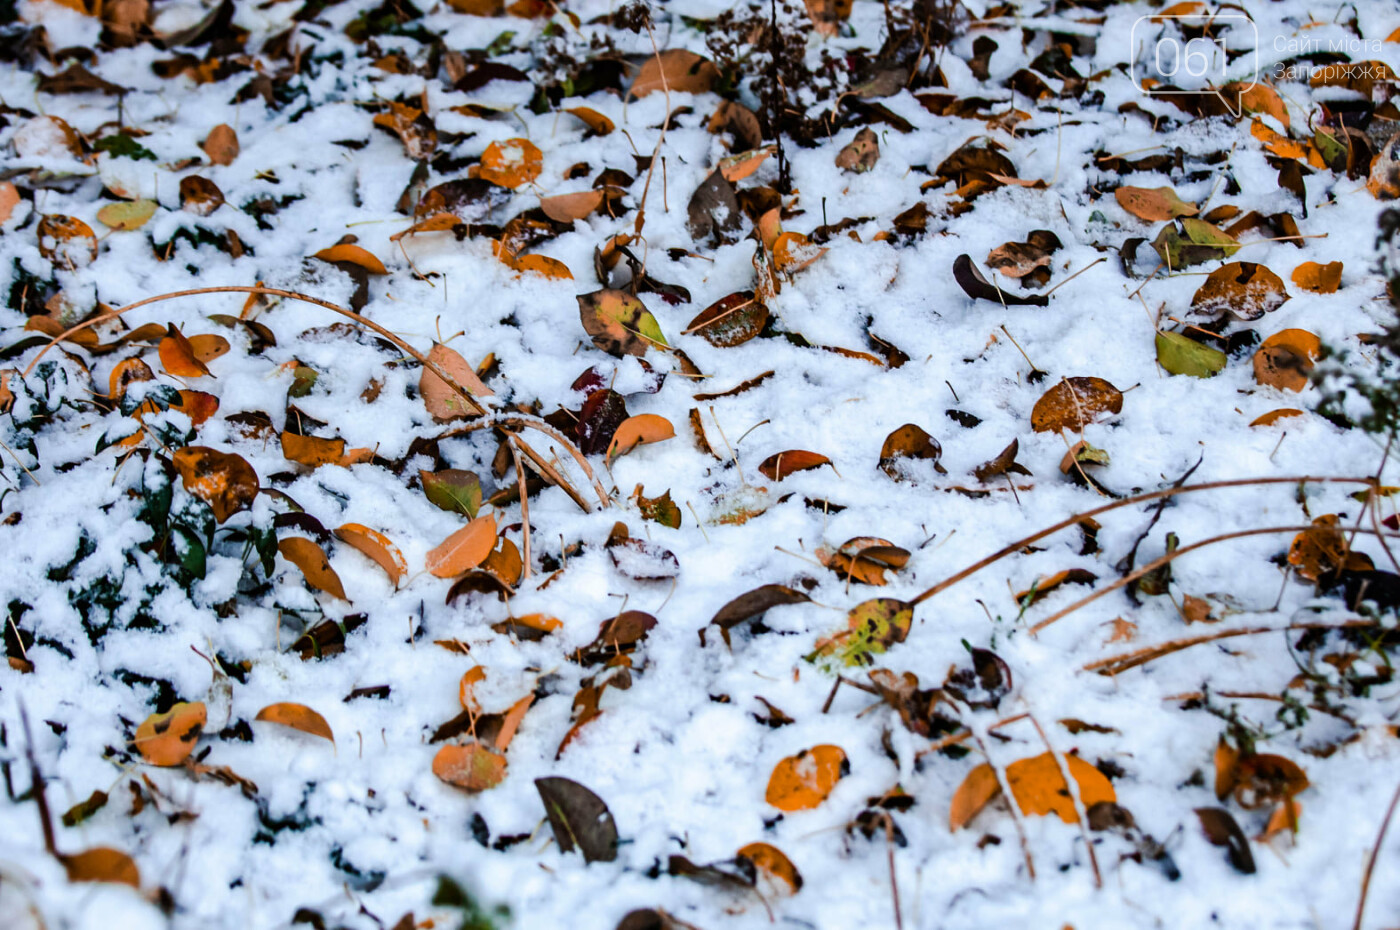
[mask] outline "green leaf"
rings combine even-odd
[[[1179,333],[1158,332],[1155,339],[1158,363],[1170,373],[1176,375],[1188,375],[1200,378],[1212,377],[1224,369],[1228,358],[1225,353],[1197,342]]]
[[[288,392],[288,396],[292,398],[302,398],[308,395],[317,381],[318,373],[312,368],[299,364],[293,371],[293,382]]]
[[[440,509],[461,514],[469,518],[475,518],[481,503],[482,492],[478,476],[469,470],[446,469],[436,472],[420,471],[420,476],[427,499]]]
[[[98,140],[92,145],[95,151],[107,153],[115,157],[124,157],[141,160],[157,160],[155,154],[142,146],[132,137],[124,133],[117,133]]]
[[[1195,218],[1186,217],[1179,220],[1180,231],[1175,223],[1169,223],[1162,228],[1152,245],[1165,264],[1173,271],[1188,266],[1226,258],[1238,251],[1240,245],[1235,239],[1211,224]]]
[[[676,529],[680,528],[682,520],[681,512],[670,496],[670,491],[668,490],[656,498],[648,498],[638,495],[637,501],[640,512],[645,519]]]

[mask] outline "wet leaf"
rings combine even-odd
[[[269,705],[261,709],[254,720],[273,723],[334,742],[333,732],[324,717],[311,708],[299,703],[282,702]]]
[[[1242,320],[1253,321],[1279,308],[1289,299],[1282,280],[1266,267],[1252,262],[1232,262],[1224,265],[1212,272],[1192,298],[1192,312],[1211,318],[1218,317],[1227,312]]]
[[[683,334],[698,332],[709,344],[719,347],[731,347],[743,344],[759,335],[769,321],[769,310],[757,300],[753,291],[740,291],[720,299],[692,319]]]
[[[771,480],[779,481],[796,472],[814,469],[831,463],[830,459],[823,455],[803,450],[789,450],[769,456],[759,467],[759,472]]]
[[[355,523],[348,523],[341,526],[334,531],[337,538],[364,554],[381,567],[389,577],[395,588],[407,571],[406,560],[396,545],[386,536],[364,525]]]
[[[515,189],[533,181],[541,175],[543,164],[543,154],[534,144],[522,137],[491,143],[482,154],[478,174],[481,179],[505,188]]]
[[[1198,212],[1197,207],[1181,200],[1171,187],[1145,188],[1126,186],[1115,190],[1115,198],[1123,209],[1139,219],[1151,222],[1165,221],[1185,216],[1195,216]]]
[[[153,765],[167,767],[180,765],[191,754],[207,721],[207,709],[203,702],[176,703],[165,713],[152,714],[137,728],[133,744],[144,760]]]
[[[845,752],[838,746],[823,743],[780,761],[771,774],[765,796],[767,803],[785,812],[792,812],[812,809],[820,805],[829,795],[849,767]]]
[[[442,510],[459,513],[471,519],[475,517],[481,503],[482,491],[479,478],[474,472],[456,469],[446,469],[435,472],[420,470],[419,474],[425,494],[429,501]]]
[[[340,578],[331,566],[323,549],[315,542],[307,538],[294,536],[280,540],[278,544],[278,552],[300,569],[309,585],[314,589],[326,592],[342,600],[347,600]]]
[[[494,788],[504,780],[507,774],[507,760],[503,754],[476,742],[470,742],[464,745],[444,745],[435,755],[432,765],[433,772],[440,780],[473,793]]]
[[[576,430],[580,449],[586,455],[598,454],[607,450],[618,427],[628,416],[624,398],[615,391],[604,389],[591,392],[579,413]]]
[[[649,346],[664,348],[668,345],[655,318],[637,297],[620,290],[605,289],[578,296],[580,316],[584,328],[598,348],[609,354],[619,358],[625,355],[644,355]]]
[[[1285,329],[1265,339],[1254,355],[1253,362],[1256,380],[1260,384],[1300,393],[1310,383],[1311,375],[1321,351],[1321,342],[1315,334],[1302,329]]]
[[[946,472],[939,464],[942,452],[940,443],[917,424],[907,423],[894,430],[885,440],[880,451],[879,468],[896,481],[907,478],[905,467],[901,464],[903,460],[916,460],[931,461],[935,470],[941,473]]]
[[[657,443],[673,438],[676,432],[668,419],[655,414],[641,414],[624,419],[614,432],[606,457],[609,464],[617,457],[628,454],[639,445]]]
[[[1225,368],[1228,358],[1225,353],[1178,333],[1158,331],[1155,338],[1158,363],[1168,372],[1175,375],[1187,375],[1200,378],[1213,377]]]
[[[1101,378],[1081,376],[1063,379],[1049,390],[1037,401],[1031,416],[1032,428],[1038,432],[1081,431],[1087,426],[1122,411],[1123,394],[1109,382]]]
[[[488,515],[473,520],[466,526],[454,533],[427,554],[426,561],[427,570],[436,577],[443,578],[454,577],[481,564],[495,547],[497,531],[495,516]]]
[[[251,507],[259,486],[257,474],[245,459],[236,454],[226,453],[204,446],[189,446],[174,452],[172,461],[182,478],[184,488],[210,505],[218,522],[223,523],[234,514]]]
[[[535,783],[556,841],[563,852],[570,852],[577,848],[586,862],[611,862],[617,858],[618,832],[611,813],[605,803],[594,793],[579,783],[563,777],[536,778]]]

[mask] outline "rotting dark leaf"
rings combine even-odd
[[[923,460],[932,462],[934,470],[941,474],[947,472],[939,463],[943,449],[938,441],[916,424],[906,423],[895,430],[885,439],[880,453],[879,468],[898,482],[907,477],[903,460]]]
[[[1255,874],[1256,868],[1248,840],[1231,814],[1226,809],[1215,807],[1208,807],[1195,810],[1207,838],[1213,845],[1225,847],[1230,864],[1238,871],[1244,874]]]
[[[628,416],[625,399],[615,391],[604,389],[590,394],[579,414],[576,429],[580,450],[588,455],[605,453],[609,447],[617,428]]]
[[[961,254],[955,260],[953,267],[954,278],[967,295],[975,300],[981,299],[1010,306],[1048,306],[1049,299],[1048,295],[1019,295],[1008,293],[989,282],[976,267],[969,255]]]
[[[716,169],[699,187],[692,196],[688,208],[688,229],[697,243],[711,241],[715,244],[731,241],[730,234],[739,229],[742,212],[738,204],[733,185]]]
[[[707,308],[690,321],[685,333],[696,332],[710,344],[719,347],[731,347],[743,344],[759,335],[769,321],[769,309],[756,299],[753,291],[740,291],[722,298]]]
[[[1019,439],[1013,439],[997,456],[985,463],[976,467],[973,472],[974,476],[980,481],[986,483],[995,477],[1016,474],[1027,476],[1033,475],[1028,469],[1015,461],[1019,451]],[[957,411],[947,411],[950,416]]]
[[[534,780],[557,843],[564,853],[578,848],[587,863],[615,861],[617,855],[618,832],[613,817],[606,804],[593,792],[577,782],[563,777],[554,776]]]
[[[650,614],[635,610],[628,610],[601,624],[597,638],[581,652],[579,658],[582,665],[589,666],[606,662],[617,656],[633,652],[657,624],[656,618]]]
[[[729,642],[729,629],[747,621],[760,619],[766,611],[773,607],[790,604],[810,602],[810,597],[805,593],[783,585],[766,584],[747,592],[728,602],[716,612],[710,623],[720,627],[722,636]]]

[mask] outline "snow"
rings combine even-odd
[[[596,290],[592,252],[609,236],[631,230],[645,181],[632,156],[651,152],[668,109],[663,93],[625,101],[603,91],[560,103],[604,112],[619,131],[589,140],[573,116],[530,112],[522,85],[496,81],[467,95],[440,80],[377,71],[342,30],[374,3],[346,0],[298,27],[293,47],[346,58],[310,69],[288,106],[232,101],[251,73],[212,83],[155,77],[152,45],[101,53],[90,69],[131,89],[120,106],[157,162],[100,156],[95,169],[69,157],[60,133],[10,112],[0,128],[0,169],[47,171],[31,210],[82,218],[103,240],[95,263],[56,270],[39,254],[28,202],[0,229],[0,275],[15,264],[111,308],[181,289],[262,282],[346,305],[355,289],[347,274],[305,258],[351,232],[392,271],[371,281],[363,313],[425,352],[440,338],[475,364],[494,353],[501,404],[581,405],[570,384],[593,364],[638,413],[666,416],[678,435],[595,468],[616,505],[585,514],[557,487],[529,500],[536,569],[508,605],[481,594],[445,604],[452,582],[421,572],[426,553],[463,524],[403,478],[376,464],[303,469],[225,422],[230,414],[263,410],[281,430],[293,359],[320,372],[298,407],[352,447],[397,460],[415,438],[441,433],[416,395],[419,367],[370,340],[308,331],[344,321],[320,307],[284,300],[259,315],[279,342],[254,355],[248,334],[208,320],[241,311],[245,294],[206,295],[143,306],[124,320],[225,335],[234,348],[186,385],[221,398],[196,442],[238,454],[327,528],[362,522],[394,540],[411,568],[398,590],[368,558],[341,544],[328,549],[350,603],[311,590],[280,556],[269,592],[240,594],[241,546],[222,547],[187,594],[139,546],[151,533],[135,516],[154,467],[95,446],[122,418],[90,407],[77,365],[53,350],[74,403],[37,435],[37,456],[15,444],[18,413],[1,417],[0,605],[21,601],[33,675],[0,665],[1,752],[17,795],[29,788],[22,705],[56,815],[102,789],[112,800],[86,823],[58,830],[60,851],[115,846],[140,864],[144,888],[72,883],[45,849],[33,801],[0,800],[0,925],[7,927],[288,927],[305,907],[334,927],[391,927],[406,912],[453,927],[454,914],[430,903],[438,875],[448,875],[520,926],[612,930],[631,908],[656,907],[707,930],[771,925],[764,902],[664,874],[669,855],[708,864],[755,840],[781,847],[806,880],[798,895],[766,901],[780,926],[894,927],[887,846],[844,827],[897,783],[918,803],[894,819],[907,840],[893,858],[904,927],[1348,927],[1400,757],[1395,683],[1347,701],[1360,737],[1322,758],[1305,752],[1354,732],[1324,714],[1263,744],[1308,772],[1297,841],[1252,842],[1258,874],[1239,875],[1201,833],[1194,808],[1226,805],[1252,837],[1268,817],[1214,797],[1212,757],[1223,721],[1167,697],[1209,688],[1278,693],[1298,671],[1292,635],[1251,636],[1198,647],[1109,679],[1080,670],[1089,661],[1217,628],[1187,627],[1168,598],[1109,595],[1033,637],[1027,626],[1089,592],[1068,585],[1020,615],[1013,593],[1068,567],[1086,568],[1106,583],[1151,516],[1135,507],[1102,518],[1098,554],[1080,555],[1077,529],[1051,537],[919,606],[910,635],[876,662],[935,688],[971,645],[993,649],[1011,667],[1015,690],[977,725],[1031,711],[1059,750],[1118,767],[1117,798],[1182,869],[1176,883],[1112,834],[1093,833],[1105,887],[1096,889],[1078,829],[1053,817],[1024,819],[1035,880],[1000,801],[955,834],[947,828],[951,795],[979,758],[915,757],[926,745],[873,697],[844,686],[823,714],[834,678],[803,658],[867,597],[910,598],[978,558],[1105,499],[1058,474],[1066,440],[1029,429],[1032,406],[1060,377],[1101,376],[1126,392],[1121,414],[1084,431],[1113,461],[1095,475],[1121,493],[1163,487],[1200,461],[1190,483],[1257,477],[1373,474],[1384,460],[1380,442],[1311,414],[1262,429],[1248,424],[1277,407],[1315,408],[1318,396],[1257,385],[1247,354],[1211,380],[1169,376],[1155,365],[1154,320],[1184,319],[1205,268],[1143,284],[1121,274],[1117,246],[1157,232],[1094,189],[1094,153],[1231,152],[1228,161],[1190,182],[1137,173],[1120,180],[1267,214],[1297,210],[1244,123],[1188,119],[1117,72],[1094,83],[1105,103],[1038,108],[1001,84],[1041,49],[999,31],[987,83],[967,70],[973,35],[959,36],[942,60],[951,93],[995,96],[1031,113],[1014,133],[928,113],[907,91],[879,101],[916,127],[907,135],[877,124],[881,160],[866,175],[843,174],[833,162],[853,128],[813,148],[787,147],[799,211],[783,228],[809,234],[825,221],[871,216],[786,284],[770,310],[813,344],[869,351],[868,329],[911,357],[895,370],[773,338],[722,349],[681,333],[702,308],[753,283],[751,240],[694,250],[685,205],[727,150],[704,126],[719,97],[672,93],[670,105],[694,108],[667,131],[646,207],[646,272],[690,289],[689,305],[641,295],[663,330],[709,377],[697,384],[674,372],[654,395],[640,364],[596,351],[579,324],[575,295]],[[394,209],[413,169],[397,139],[373,127],[374,103],[423,92],[454,157],[477,158],[490,142],[527,137],[545,153],[542,177],[491,215],[497,224],[581,183],[562,179],[576,162],[637,175],[618,219],[597,213],[537,249],[572,269],[572,282],[513,273],[482,238],[391,237],[410,223]],[[1306,245],[1261,241],[1239,255],[1288,277],[1301,261],[1345,261],[1342,289],[1320,296],[1288,284],[1289,302],[1251,326],[1264,335],[1299,326],[1372,366],[1376,353],[1355,339],[1390,319],[1375,248],[1379,204],[1362,184],[1323,170],[1307,177]],[[1354,616],[1273,565],[1292,534],[1247,537],[1173,562],[1173,595],[1229,595],[1240,607],[1222,625],[1277,625]],[[1227,532],[1359,514],[1354,485],[1278,484],[1182,495],[1143,542],[1137,564],[1162,556],[1166,530],[1190,542]],[[472,796],[433,776],[431,731],[460,712],[457,682],[475,664],[488,670],[476,693],[488,713],[540,690],[508,752],[509,778]],[[949,273],[958,254],[982,255],[1037,228],[1060,237],[1051,286],[1106,256],[1038,309],[970,301]],[[197,753],[255,783],[258,794],[124,755],[136,726],[156,709],[162,686],[212,711]],[[648,611],[660,621],[633,657],[632,688],[604,691],[600,715],[555,758],[586,670],[571,660],[620,609]],[[610,864],[559,852],[532,781],[552,774],[579,780],[609,804],[624,842]],[[1325,41],[1351,33],[1306,26],[1356,14],[1367,40],[1400,27],[1400,4],[1244,2],[1268,51],[1275,36]],[[952,188],[918,188],[966,139],[990,133],[1038,190],[1005,185],[951,219]],[[825,742],[845,750],[851,771],[818,809],[781,815],[763,796],[780,759]],[[90,137],[119,117],[116,97],[38,94],[33,72],[4,65],[0,102],[62,119]],[[815,549],[873,534],[913,553],[881,590],[848,584],[815,562]],[[810,580],[812,602],[770,609],[767,633],[697,636],[721,606],[755,586]],[[884,437],[912,421],[942,442],[947,477],[922,468],[896,483],[876,467]],[[486,47],[504,30],[533,35],[548,21],[468,17],[424,1],[421,23],[459,49]],[[679,560],[676,582],[632,580],[603,546],[616,520]],[[248,742],[217,731],[281,700],[313,706],[336,733],[335,745],[263,722]],[[949,491],[1015,439],[1034,488],[973,498]],[[1392,834],[1376,863],[1365,927],[1393,926],[1400,907],[1400,838]],[[23,20],[45,25],[53,48],[97,44],[95,21],[50,1],[21,2]],[[1083,75],[1120,66],[1133,20],[1156,10],[1139,1],[1109,9],[1093,59],[1074,59]],[[67,593],[107,577],[120,580],[113,628],[94,645]],[[367,615],[339,655],[306,662],[288,646],[318,620]],[[117,187],[161,204],[142,230],[104,234],[101,189]],[[704,38],[679,18],[714,16],[726,3],[657,4],[662,44],[705,52]],[[232,165],[176,168],[220,122],[236,129],[242,152]],[[446,464],[488,476],[495,444],[485,431],[442,443]],[[237,5],[251,48],[290,24],[296,4]],[[193,173],[216,182],[228,202],[202,220],[180,209],[179,179]],[[236,233],[251,253],[240,258],[181,239],[161,262],[151,247],[193,227]],[[757,463],[791,448],[822,452],[835,465],[768,481]],[[679,531],[644,520],[627,498],[639,483],[649,498],[669,489],[683,516]],[[563,629],[535,643],[493,632],[492,623],[533,612],[559,617]],[[906,245],[873,239],[920,198],[931,207],[929,232]],[[1001,766],[1045,749],[1025,720],[987,746]],[[882,5],[861,0],[837,49],[879,42]],[[1286,85],[1295,132],[1326,92]],[[263,496],[228,526],[265,525],[285,507]],[[191,26],[205,9],[160,4],[158,28]],[[738,469],[704,455],[690,441],[689,410],[698,409],[713,449]],[[216,676],[197,652],[249,664],[243,683]],[[584,543],[546,588],[541,555],[561,560],[560,543]],[[241,206],[294,196],[262,229]],[[28,335],[21,312],[0,309],[4,347]],[[584,44],[608,3],[574,4]],[[499,851],[472,838],[477,816],[491,835],[530,837]],[[768,509],[741,526],[709,519],[755,501]],[[1243,716],[1276,729],[1270,702],[1238,701]],[[775,376],[740,395],[695,402],[771,369]],[[95,548],[62,585],[49,574],[70,562],[85,537]],[[86,359],[98,391],[122,353]],[[467,102],[509,109],[491,120],[448,111]],[[1106,643],[1116,617],[1138,624],[1134,642]],[[1072,735],[1055,721],[1073,718],[1113,730]],[[760,695],[796,721],[769,729]],[[1050,377],[1035,385],[1009,334]],[[1179,120],[1155,128],[1123,103]],[[774,157],[741,187],[777,180]],[[982,418],[969,430],[944,415],[950,407]],[[381,685],[389,697],[345,699],[353,689]],[[1055,15],[1081,29],[1090,16],[1071,7]],[[1045,3],[1016,4],[1028,29]],[[131,783],[155,800],[133,815]],[[523,521],[515,503],[497,513],[502,526]],[[360,398],[372,378],[384,383],[373,405]],[[1398,44],[1375,55],[1400,69]],[[1373,539],[1356,545],[1385,566]],[[389,37],[381,51],[421,46]],[[28,366],[33,348],[0,365]],[[1224,194],[1224,166],[1242,190]],[[828,514],[803,498],[845,505]]]

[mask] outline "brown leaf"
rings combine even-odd
[[[1063,379],[1044,394],[1034,406],[1031,417],[1032,427],[1036,432],[1082,431],[1085,427],[1110,415],[1121,413],[1123,398],[1122,392],[1102,378],[1081,376]]]
[[[1004,291],[994,285],[977,269],[969,255],[963,254],[956,258],[953,267],[954,278],[967,295],[975,300],[979,299],[1011,306],[1017,305],[1048,306],[1049,299],[1047,295],[1037,295],[1021,296]]]
[[[769,317],[768,308],[755,299],[754,291],[740,291],[720,299],[692,319],[683,334],[697,332],[710,344],[719,347],[731,347],[743,344],[759,335],[767,324]]]
[[[203,217],[208,216],[225,203],[224,195],[217,185],[209,179],[196,175],[189,175],[182,179],[179,186],[182,210]]]
[[[217,165],[226,166],[231,165],[237,158],[240,153],[240,147],[236,132],[232,127],[226,124],[220,124],[211,131],[203,143],[202,147],[212,163]]]
[[[496,787],[506,778],[507,760],[503,754],[475,742],[464,745],[448,745],[441,748],[435,756],[432,765],[433,772],[440,780],[473,793]]]
[[[581,323],[596,347],[616,357],[627,355],[644,355],[648,347],[655,345],[664,349],[667,345],[655,318],[637,297],[620,290],[605,289],[578,296]]]
[[[985,463],[976,467],[973,472],[974,476],[980,481],[986,483],[995,477],[1016,474],[1027,476],[1032,476],[1031,472],[1016,461],[1019,450],[1019,439],[1014,439],[997,456]]]
[[[664,417],[654,414],[642,414],[626,418],[614,432],[606,457],[609,464],[618,456],[625,455],[641,444],[655,443],[674,438],[675,434],[673,425]]]
[[[1313,333],[1299,329],[1285,329],[1265,339],[1252,359],[1257,383],[1295,392],[1301,392],[1309,383],[1315,363],[1321,352],[1320,339]]]
[[[191,754],[207,721],[207,707],[201,702],[176,703],[166,712],[151,715],[137,728],[133,744],[144,760],[153,765],[167,767],[180,765]]]
[[[348,523],[341,526],[334,531],[337,538],[366,555],[384,570],[396,588],[407,571],[406,560],[396,545],[386,536],[366,526],[355,523]]]
[[[140,885],[139,868],[133,859],[125,853],[110,847],[95,847],[79,853],[60,856],[69,880],[75,882],[105,882],[126,884],[139,889]]]
[[[176,451],[172,457],[172,462],[181,475],[184,488],[210,505],[218,522],[223,523],[232,515],[251,506],[258,492],[258,477],[250,464],[240,456],[201,446],[188,446]]]
[[[45,215],[40,219],[35,233],[41,255],[60,266],[84,267],[96,259],[98,252],[98,241],[91,227],[80,219],[61,215]]]
[[[1231,814],[1223,808],[1197,808],[1196,812],[1207,838],[1213,845],[1226,847],[1230,863],[1238,871],[1244,874],[1253,874],[1256,869],[1248,841]]]
[[[301,570],[308,584],[314,589],[323,591],[342,600],[347,600],[340,577],[331,566],[323,549],[311,539],[293,536],[280,540],[278,544],[278,552]]]
[[[1250,262],[1229,262],[1212,272],[1192,298],[1192,311],[1202,316],[1218,317],[1227,312],[1234,314],[1238,319],[1249,321],[1255,320],[1279,308],[1289,299],[1282,280],[1265,266]]]
[[[1334,261],[1324,265],[1314,262],[1304,262],[1295,269],[1291,276],[1293,283],[1306,290],[1321,294],[1335,293],[1340,285],[1344,262]]]
[[[1211,607],[1209,602],[1204,599],[1189,595],[1184,595],[1181,611],[1184,619],[1188,624],[1202,622],[1215,622],[1219,619],[1211,617]]]
[[[1126,186],[1115,190],[1115,197],[1122,208],[1137,218],[1150,222],[1158,222],[1170,220],[1183,216],[1195,216],[1198,212],[1198,207],[1182,201],[1170,187],[1144,188]]]
[[[479,408],[475,408],[445,381],[425,366],[420,377],[419,390],[429,413],[438,421],[446,421],[481,412]],[[480,397],[493,396],[493,392],[481,381],[474,370],[462,355],[449,347],[440,343],[434,345],[427,358],[471,395]]]
[[[571,223],[585,218],[597,211],[603,203],[605,192],[601,189],[595,189],[546,197],[540,199],[540,209],[552,220],[562,223]]]
[[[730,234],[740,229],[742,213],[733,184],[725,178],[722,172],[716,168],[694,192],[688,204],[688,229],[697,244],[730,242]]]
[[[860,130],[851,142],[841,149],[835,160],[836,166],[843,171],[855,173],[862,173],[870,171],[878,161],[880,155],[877,134],[871,129],[867,127]],[[813,0],[808,0],[809,6]]]
[[[802,450],[790,450],[769,456],[759,467],[760,473],[774,481],[780,481],[794,472],[809,470],[832,464],[828,457],[813,452]]]
[[[339,438],[331,439],[306,436],[284,431],[281,435],[281,442],[284,458],[313,468],[328,464],[347,465],[352,464],[345,450],[345,441]]]
[[[279,702],[267,706],[260,710],[254,720],[274,723],[335,742],[332,730],[322,715],[303,704],[288,702]]]
[[[710,623],[717,625],[726,633],[731,628],[751,619],[761,618],[766,611],[772,607],[790,604],[810,602],[810,597],[805,593],[779,584],[766,584],[745,593],[725,604],[712,618]]]
[[[1001,791],[1000,785],[995,772],[990,764],[984,762],[974,767],[964,779],[955,792],[950,806],[949,823],[950,831],[954,832],[968,825]]]
[[[1030,233],[1026,242],[1008,242],[990,251],[986,263],[989,267],[1006,277],[1017,279],[1030,286],[1040,286],[1049,280],[1052,267],[1051,254],[1061,248],[1061,241],[1050,230],[1035,230]]]
[[[1040,579],[1030,588],[1015,595],[1016,602],[1023,608],[1031,606],[1065,584],[1074,584],[1091,585],[1098,577],[1085,569],[1070,569],[1058,572],[1047,578]]]
[[[388,101],[388,111],[377,114],[372,121],[374,125],[386,129],[399,137],[409,158],[418,162],[431,156],[437,145],[437,133],[431,119],[419,109],[405,104]]]
[[[446,540],[427,554],[426,561],[427,570],[437,578],[451,578],[481,564],[495,547],[497,531],[495,515],[487,515],[473,520],[464,527],[450,535]]]
[[[371,275],[387,275],[389,272],[380,259],[366,249],[351,243],[342,243],[321,250],[315,253],[313,257],[331,263],[346,262],[361,267]]]
[[[665,89],[673,93],[703,93],[712,89],[719,77],[718,69],[707,59],[693,52],[682,49],[668,49],[652,56],[643,63],[629,91],[631,96],[640,97]]]
[[[939,465],[942,449],[938,441],[916,424],[908,423],[896,429],[885,439],[880,454],[879,467],[888,475],[897,481],[907,477],[900,461],[907,459],[931,461],[935,470],[943,474],[946,470]]]
[[[543,153],[530,141],[521,137],[491,143],[482,154],[477,177],[502,187],[516,189],[538,178],[543,169]]]
[[[837,745],[822,744],[781,760],[771,774],[765,796],[767,803],[785,812],[792,812],[811,809],[820,805],[832,791],[849,766],[845,752]]]

